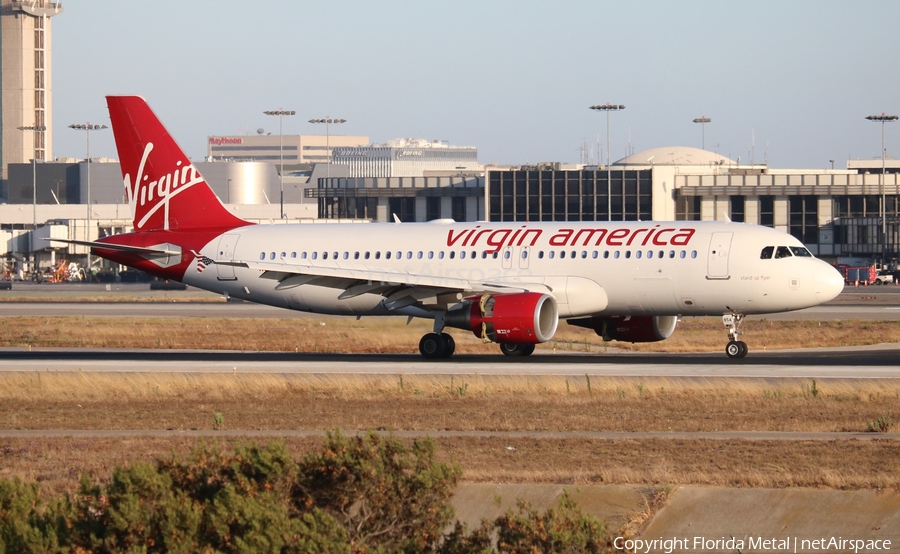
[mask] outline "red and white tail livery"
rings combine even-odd
[[[88,243],[97,255],[156,275],[229,296],[294,310],[362,316],[401,315],[433,319],[434,328],[420,340],[419,351],[427,358],[451,357],[456,345],[447,328],[463,329],[486,341],[495,341],[506,355],[527,355],[554,335],[560,319],[595,331],[604,338],[636,342],[663,340],[672,334],[681,315],[722,315],[728,330],[727,355],[736,359],[747,354],[747,345],[737,337],[743,316],[801,309],[832,300],[843,288],[843,279],[833,267],[815,257],[794,237],[770,228],[734,223],[679,221],[661,222],[457,223],[446,220],[411,224],[257,225],[239,219],[222,204],[141,97],[110,96],[108,104],[126,190],[134,217],[134,231]]]

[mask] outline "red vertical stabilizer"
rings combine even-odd
[[[159,230],[176,231],[226,230],[249,224],[229,212],[222,204],[206,182],[143,99],[137,96],[107,96],[108,107],[128,200],[132,210],[135,232]]]

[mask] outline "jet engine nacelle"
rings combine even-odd
[[[607,316],[575,320],[568,320],[570,324],[592,329],[606,341],[615,340],[634,343],[643,342],[654,342],[664,340],[672,335],[677,325],[677,316]]]
[[[526,292],[510,294],[486,294],[478,297],[468,298],[445,314],[444,322],[446,326],[470,330],[478,337],[485,341],[516,344],[533,344],[545,342],[552,338],[557,328],[559,314],[557,304],[554,298],[548,294]]]

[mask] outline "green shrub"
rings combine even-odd
[[[449,501],[462,471],[456,464],[440,464],[435,461],[435,448],[432,440],[414,441],[410,449],[399,439],[370,432],[364,436],[350,437],[335,432],[328,434],[322,450],[311,453],[301,461],[295,502],[299,505],[312,505],[325,510],[344,526],[354,548],[382,548],[389,552],[421,551],[440,540],[444,529],[451,523],[454,513]]]
[[[108,483],[95,484],[83,477],[78,495],[42,502],[37,484],[0,480],[0,553],[113,552],[342,553],[416,553],[471,554],[491,552],[595,552],[607,545],[603,528],[596,520],[583,514],[567,495],[556,507],[542,513],[525,504],[471,531],[457,523],[451,532],[443,534],[454,518],[450,500],[462,470],[455,464],[437,463],[432,440],[414,441],[410,447],[396,438],[373,433],[351,438],[335,432],[328,434],[323,447],[295,462],[280,441],[264,446],[240,444],[229,454],[215,444],[200,444],[185,461],[174,457],[152,463],[138,462],[114,470]]]

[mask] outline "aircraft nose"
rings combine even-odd
[[[819,271],[816,280],[815,297],[821,303],[828,302],[836,297],[843,291],[844,285],[844,280],[842,275],[833,267],[822,262],[822,267]]]

